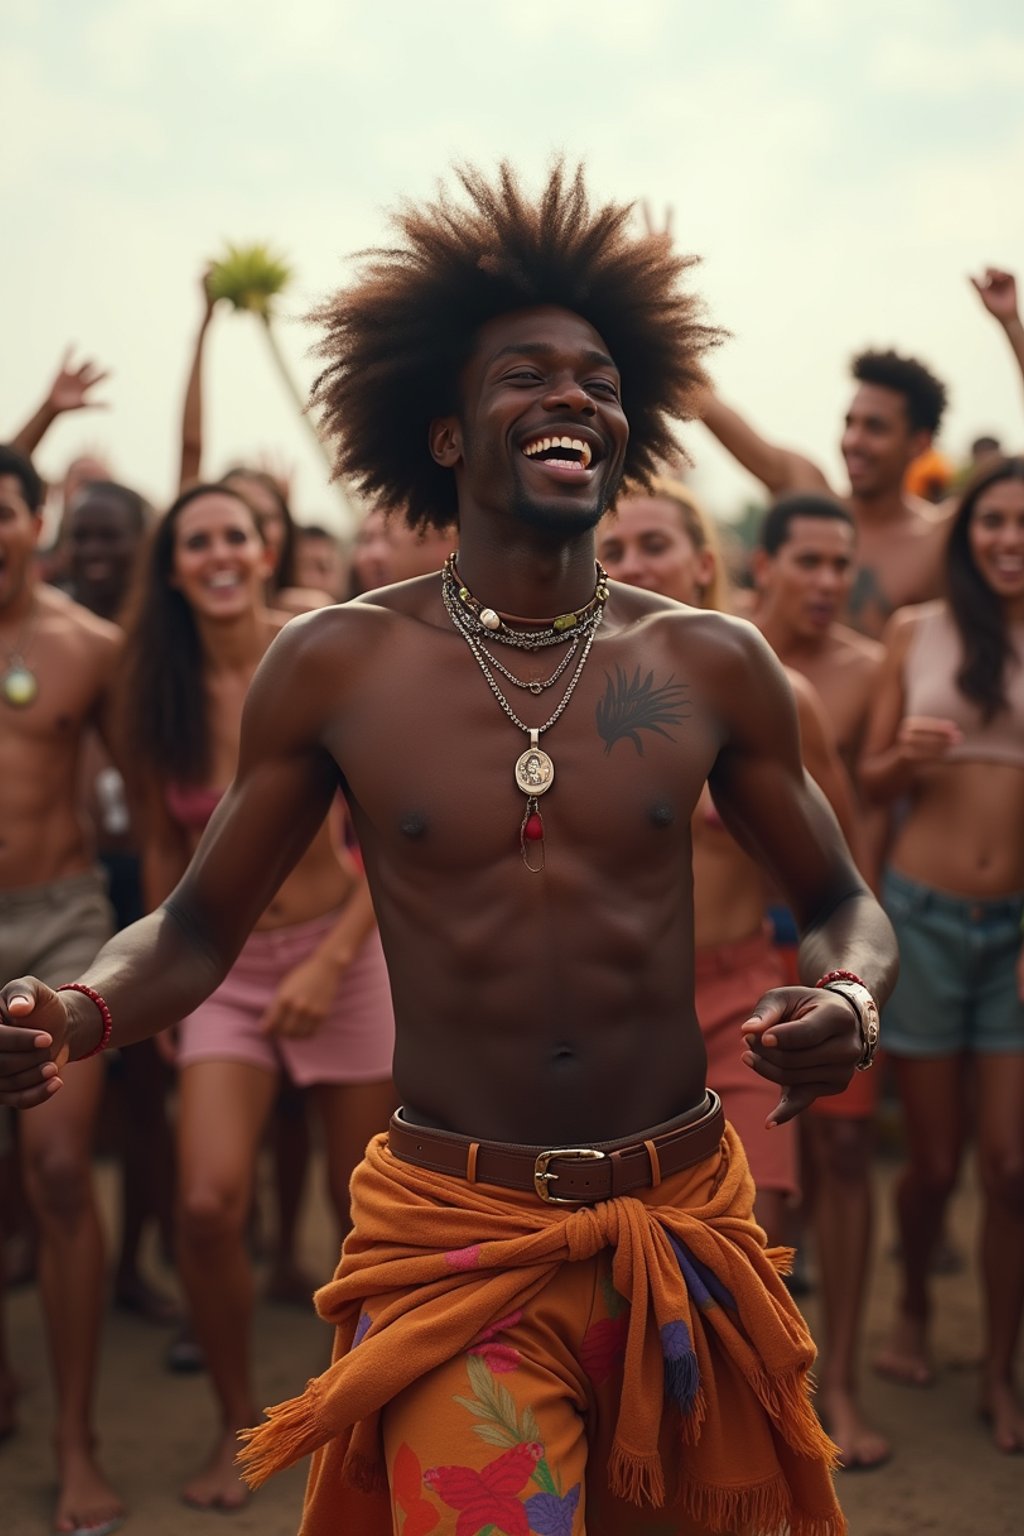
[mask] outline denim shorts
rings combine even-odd
[[[987,1054],[1024,1052],[1024,1007],[1017,995],[1016,964],[1022,942],[1023,893],[994,900],[976,900],[936,891],[889,869],[883,879],[882,902],[896,932],[900,953],[900,972],[897,985],[882,1015],[882,1043],[890,1055],[917,1058],[941,1058],[968,1052]]]

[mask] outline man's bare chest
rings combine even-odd
[[[386,683],[378,674],[350,693],[347,717],[332,746],[350,795],[379,836],[425,855],[428,847],[477,858],[482,845],[497,848],[518,835],[529,811],[539,812],[547,835],[635,852],[649,841],[688,835],[689,819],[718,749],[719,729],[693,677],[657,654],[642,656],[624,647],[596,646],[577,677],[571,663],[551,682],[564,654],[554,647],[544,656],[493,650],[506,670],[489,667],[489,679],[464,645],[444,645],[418,656],[408,653]]]

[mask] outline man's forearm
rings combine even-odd
[[[1004,330],[1020,372],[1022,385],[1024,385],[1024,324],[1018,315],[1004,325]]]
[[[219,985],[235,956],[216,951],[174,907],[166,904],[111,938],[80,977],[65,979],[78,980],[98,992],[110,1007],[113,1023],[110,1047],[126,1046],[153,1035],[191,1013]],[[71,1018],[71,1049],[73,1059],[88,1053],[99,1039],[99,1015],[95,1004],[82,993],[64,992]]]
[[[47,398],[36,412],[10,440],[10,445],[26,457],[30,458],[58,414]]]
[[[848,970],[860,977],[880,1006],[887,1000],[895,984],[898,968],[898,953],[894,934],[889,920],[873,895],[865,889],[855,890],[841,899],[823,918],[808,926],[802,936],[799,949],[799,967],[802,983],[812,985],[825,973],[835,970]]]

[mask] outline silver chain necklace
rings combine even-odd
[[[555,769],[551,756],[540,746],[540,737],[554,726],[566,709],[584,669],[603,615],[603,601],[581,625],[572,647],[544,687],[550,687],[566,669],[581,638],[585,635],[583,649],[561,698],[544,724],[530,728],[517,714],[502,691],[490,663],[519,686],[534,691],[542,691],[511,676],[496,658],[490,657],[466,623],[464,612],[442,571],[442,599],[454,628],[468,646],[496,700],[510,721],[529,737],[529,746],[517,759],[514,770],[515,784],[526,797],[526,806],[520,827],[520,846],[524,861],[531,872],[539,872],[544,868],[543,826],[538,800],[554,783]],[[532,847],[539,847],[539,862],[531,862]]]

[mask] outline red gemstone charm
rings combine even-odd
[[[544,836],[542,819],[538,812],[533,812],[527,818],[523,832],[524,838],[528,841],[540,841]]]

